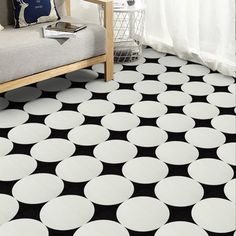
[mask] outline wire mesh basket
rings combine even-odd
[[[142,5],[142,7],[131,6],[124,9],[114,9],[114,20],[113,24],[114,30],[114,61],[117,63],[131,62],[139,59],[142,54],[143,33],[144,25],[145,9]],[[103,8],[100,8],[100,20],[103,25],[104,13]]]

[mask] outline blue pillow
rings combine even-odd
[[[59,18],[55,5],[54,0],[13,0],[14,9],[15,23],[15,27],[18,28],[28,26],[34,24],[53,21],[57,21]]]

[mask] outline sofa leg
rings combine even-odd
[[[113,79],[113,66],[114,68],[113,62],[113,58],[112,60],[108,60],[110,61],[105,62],[104,66],[105,72],[104,77],[105,75],[105,81],[109,81]]]
[[[113,1],[109,0],[111,1],[106,0],[104,6],[104,25],[106,29],[106,61],[104,65],[105,67],[105,81],[109,81],[113,79],[113,75],[114,59],[114,46],[113,37],[114,39],[113,32]]]

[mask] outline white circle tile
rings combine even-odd
[[[206,67],[201,65],[193,64],[187,64],[189,65],[185,65],[180,68],[180,71],[185,74],[192,76],[203,76],[209,73],[210,73],[210,72],[209,68]]]
[[[178,91],[169,91],[162,93],[157,96],[158,101],[166,105],[175,107],[182,106],[183,106],[190,103],[192,101],[192,97],[186,93]]]
[[[66,74],[66,78],[73,82],[88,82],[94,80],[98,78],[98,73],[95,72],[91,70],[87,69],[82,69],[80,70]]]
[[[114,78],[114,80],[120,83],[127,84],[131,84],[139,82],[143,80],[144,79],[144,75],[140,73],[135,71],[125,70],[120,72],[115,73]]]
[[[9,101],[7,99],[0,97],[0,111],[6,109],[9,105]]]
[[[63,181],[56,176],[51,174],[47,174],[41,173],[39,174],[35,174],[25,177],[17,182],[13,187],[12,192],[13,196],[19,201],[28,204],[39,204],[44,203],[58,196],[62,192],[64,188],[64,184]]]
[[[53,138],[54,139],[49,139],[39,142],[32,147],[30,151],[32,157],[39,161],[44,162],[49,162],[47,163],[53,162],[57,162],[65,159],[71,156],[75,151],[75,145],[69,141],[65,139]]]
[[[155,183],[161,180],[167,176],[169,171],[168,167],[166,164],[159,160],[155,158],[149,157],[140,157],[129,161],[123,166],[122,171],[124,176],[133,182],[143,184],[150,184]]]
[[[122,90],[112,91],[112,92],[108,94],[107,99],[111,102],[118,105],[131,105],[142,100],[142,95],[139,93],[135,91],[126,89],[120,89]]]
[[[40,213],[40,218],[43,224],[52,229],[58,230],[62,231],[75,229],[87,223],[93,217],[95,210],[93,205],[90,201],[83,197],[76,195],[64,195],[66,196],[61,196],[50,201],[43,206]]]
[[[68,111],[64,110],[63,111],[59,111],[51,114],[46,117],[45,120],[45,124],[51,128],[53,129],[60,130],[66,130],[74,128],[84,123],[85,119],[83,115],[78,112],[67,110]]]
[[[141,58],[132,62],[123,63],[123,65],[128,66],[137,66],[146,62],[146,59],[142,57]]]
[[[1,137],[0,138],[0,157],[4,156],[11,152],[11,151],[13,148],[13,143],[8,139]]]
[[[166,106],[160,103],[153,101],[142,101],[140,102],[135,104],[131,106],[131,112],[136,115],[143,118],[156,118],[163,115],[167,113],[168,110]]]
[[[213,73],[206,75],[203,77],[203,81],[205,81],[205,82],[214,86],[220,86],[220,87],[224,86],[228,86],[234,83],[234,79],[232,77],[223,75],[219,73]]]
[[[68,80],[64,78],[60,77],[56,77],[54,78],[37,83],[37,87],[42,90],[48,92],[56,92],[61,91],[67,89],[71,86],[71,82]]]
[[[220,233],[225,233],[233,231],[236,229],[235,220],[235,204],[229,201],[219,198],[209,198],[203,200],[199,202],[193,207],[192,212],[192,216],[194,221],[201,227],[211,232]]]
[[[156,155],[158,158],[166,163],[174,165],[186,165],[194,161],[198,158],[199,154],[199,152],[197,148],[196,148],[192,145],[184,142],[178,141],[171,141],[160,145],[156,150]]]
[[[93,124],[89,125],[83,125],[79,127],[77,127],[73,129],[68,133],[68,137],[70,141],[78,145],[87,146],[97,145],[98,144],[105,141],[109,138],[110,134],[108,130],[101,126],[97,125],[91,125]]]
[[[227,198],[231,201],[235,203],[236,203],[236,179],[233,179],[227,183],[224,188],[224,192]]]
[[[59,101],[55,99],[49,98],[40,98],[29,102],[24,105],[24,110],[28,113],[34,115],[46,115],[50,114],[54,112],[56,112],[62,108],[62,103]]]
[[[233,143],[227,143],[221,146],[217,149],[217,156],[223,161],[231,165],[236,166],[236,143],[234,142],[235,143],[231,142]]]
[[[42,141],[43,140],[47,138],[48,138],[51,133],[51,132],[50,128],[42,124],[36,123],[28,123],[16,127],[10,130],[8,134],[8,137],[12,142],[20,144],[31,144]]]
[[[19,204],[16,199],[15,200],[12,196],[4,194],[0,194],[0,226],[5,223],[6,223],[12,219],[14,218],[17,213],[19,209]],[[1,229],[0,231],[0,235],[4,235],[2,234],[1,233]]]
[[[153,126],[141,126],[136,128],[135,128],[128,132],[127,137],[128,140],[132,143],[138,146],[145,147],[154,147],[159,145],[165,142],[168,138],[168,136],[166,132],[161,129],[158,128]]]
[[[183,111],[186,115],[195,119],[205,120],[214,118],[220,114],[220,110],[215,106],[207,103],[201,102],[193,102],[195,103],[186,104],[188,105],[184,106]]]
[[[221,115],[216,117],[211,121],[211,125],[216,129],[224,133],[232,134],[236,134],[236,116],[234,115]]]
[[[208,234],[200,227],[199,226],[189,222],[181,221],[176,221],[167,224],[163,226],[158,230],[154,236],[194,236],[208,236]]]
[[[136,156],[138,151],[137,150],[136,146],[126,141],[122,140],[110,140],[105,142],[101,143],[95,147],[94,152],[94,156],[98,159],[105,163],[115,164],[122,163],[126,162],[132,159]]]
[[[176,72],[167,72],[162,74],[161,73],[158,77],[158,80],[163,83],[170,85],[181,85],[188,82],[189,81],[189,77],[186,75],[182,73]]]
[[[30,87],[24,87],[20,88],[10,91],[5,94],[5,98],[9,100],[9,101],[16,102],[27,102],[36,99],[40,97],[42,93],[38,88]]]
[[[187,61],[179,58],[175,56],[167,56],[160,58],[158,61],[160,64],[168,67],[179,67],[187,64]]]
[[[229,108],[234,107],[236,106],[236,102],[235,95],[234,95],[230,93],[220,92],[216,92],[218,93],[214,93],[207,96],[207,101],[212,104],[219,107],[225,108]]]
[[[159,52],[151,48],[147,48],[143,50],[143,57],[151,59],[156,59],[162,57],[164,57],[166,54]]]
[[[154,95],[165,92],[167,90],[167,86],[165,84],[158,81],[150,80],[147,80],[139,82],[134,85],[134,90],[143,94],[152,95]]]
[[[115,105],[112,103],[106,100],[96,99],[93,100],[85,101],[78,106],[78,111],[80,112],[84,115],[91,117],[99,117],[104,116],[111,113],[115,110]]]
[[[0,128],[11,128],[20,125],[24,123],[29,119],[29,115],[25,112],[21,110],[15,109],[6,109],[8,110],[4,110],[0,111]]]
[[[174,113],[169,113],[158,118],[156,124],[162,129],[166,131],[171,132],[178,133],[185,132],[191,129],[195,126],[195,121],[191,118],[182,114]]]
[[[167,70],[166,67],[156,63],[146,63],[142,64],[138,66],[137,66],[136,70],[141,73],[148,75],[157,75],[163,73]]]
[[[204,190],[202,186],[196,181],[190,178],[185,177],[181,176],[172,176],[174,177],[169,177],[162,180],[158,183],[157,184],[155,188],[155,194],[159,200],[160,199],[163,202],[169,205],[177,207],[185,207],[193,205],[202,199],[202,198],[204,194]]]
[[[4,222],[4,228],[0,226],[0,235],[8,236],[28,236],[50,236],[46,226],[59,231],[78,229],[73,236],[129,236],[128,229],[138,232],[145,232],[157,230],[155,236],[208,236],[204,229],[211,232],[220,233],[232,232],[236,227],[232,222],[233,215],[231,203],[235,204],[235,183],[233,168],[229,165],[236,166],[235,152],[236,143],[227,143],[224,133],[235,134],[234,126],[236,119],[233,115],[221,115],[218,107],[232,108],[236,105],[235,96],[235,86],[233,78],[224,76],[217,73],[209,74],[210,70],[201,65],[185,65],[187,62],[174,56],[166,56],[151,49],[144,49],[144,58],[124,65],[129,66],[137,66],[137,71],[122,70],[123,65],[115,65],[115,80],[107,82],[98,78],[98,73],[104,73],[104,64],[95,65],[92,70],[85,69],[66,75],[69,80],[59,77],[38,83],[37,88],[29,87],[5,93],[6,99],[0,97],[0,128],[12,128],[8,134],[8,139],[0,137],[0,181],[19,181],[14,185],[12,194],[15,198],[9,196],[9,202],[1,204],[1,193],[0,197],[0,225]],[[19,205],[16,199],[25,204],[40,204],[50,201],[41,209],[40,218],[43,224],[30,227],[33,220],[14,226],[19,220],[13,220],[12,227],[8,226],[18,211]],[[198,205],[203,197],[204,192],[200,183],[204,185],[224,185],[225,198],[231,200],[214,199],[226,201],[206,205],[202,207]],[[95,210],[92,202],[106,206],[120,204],[117,211],[117,218],[120,223],[107,220],[99,220],[87,223],[93,216]],[[166,204],[177,207],[186,207],[196,204],[192,209],[193,218],[196,224],[182,221],[167,223],[170,214]],[[156,184],[155,192],[158,199],[147,197],[139,197],[131,198],[134,192],[133,182],[139,184]],[[75,195],[59,197],[65,187],[63,181],[73,183],[87,183],[84,194],[88,199]],[[56,175],[48,174],[33,174],[37,166],[36,160],[43,162],[59,162],[56,167]],[[188,172],[191,178],[181,176],[167,177],[169,170],[168,165],[189,165]],[[20,154],[10,154],[13,148],[13,142],[20,144],[35,144],[31,150],[31,156]],[[114,164],[124,164],[122,170],[124,177],[103,172],[103,163]],[[95,146],[93,156],[72,156],[75,151],[75,144],[85,146]],[[215,158],[199,159],[199,150],[195,147],[208,149],[217,148],[217,156],[221,161]],[[135,157],[139,154],[136,146],[143,147],[156,147],[156,157]],[[58,130],[71,130],[68,134],[68,139],[46,139],[52,134],[50,128]],[[187,132],[185,136],[186,142],[175,141],[167,142],[168,136],[167,132]],[[35,115],[48,115],[44,121],[46,125],[35,123],[24,124],[30,118],[26,112]],[[110,135],[110,131],[128,131],[127,141],[114,139],[107,141]],[[28,102],[24,106],[25,111],[13,109],[5,110],[9,104],[8,100],[19,102]],[[195,123],[193,119],[210,120],[214,129],[202,127],[194,129]],[[85,117],[101,117],[101,125],[83,125]],[[158,126],[140,126],[140,118],[156,119]],[[77,104],[79,112],[61,110],[62,103]],[[48,98],[40,98],[42,90],[48,92],[57,92],[56,99]],[[183,107],[183,114],[168,113],[168,106]],[[131,105],[130,112],[115,111],[115,105]],[[198,102],[192,103],[192,96],[207,96],[208,103]],[[142,94],[158,96],[156,101],[142,101]],[[182,85],[182,91],[167,91],[167,85]],[[91,100],[92,92],[105,95],[109,93],[106,101],[104,98]],[[72,82],[86,82],[85,88],[70,88]],[[204,76],[203,82],[189,82],[191,76]],[[181,67],[181,72],[166,72],[166,67]],[[119,90],[119,84],[134,84],[133,88]],[[225,87],[229,92],[214,92],[214,86]],[[144,80],[143,74],[156,75],[156,80]],[[158,59],[160,63],[145,63],[147,58]],[[61,140],[61,142],[50,142],[53,140]],[[36,178],[37,175],[49,176]],[[219,206],[217,211],[213,205]],[[4,118],[1,111],[6,113]],[[56,103],[61,105],[56,108]],[[222,215],[226,215],[227,221]]]
[[[38,236],[49,236],[49,234],[48,230],[45,225],[44,226],[41,222],[31,219],[21,218],[23,219],[17,219],[9,222],[5,224],[0,227],[0,235],[3,236],[33,236],[31,235]],[[16,233],[17,231],[17,235]]]
[[[93,221],[88,223],[88,224],[83,225],[82,227],[77,230],[73,236],[116,236],[129,236],[129,233],[125,227],[116,222],[107,220],[96,220],[98,221]]]
[[[127,131],[132,129],[136,127],[140,124],[140,120],[136,115],[126,112],[114,112],[116,113],[109,114],[102,118],[101,123],[104,127],[110,130],[115,131]]]
[[[105,206],[119,204],[125,201],[131,197],[134,191],[134,187],[132,183],[127,179],[121,176],[115,175],[103,175],[93,179],[88,183],[86,185],[84,189],[84,193],[86,197],[87,198],[91,201],[97,204],[102,205],[107,205]]]
[[[231,94],[236,94],[236,82],[235,84],[231,84],[228,88],[229,92],[233,93]]]
[[[221,185],[226,183],[232,179],[234,174],[233,169],[227,164],[222,161],[215,159],[210,158],[206,158],[204,159],[200,159],[190,164],[188,168],[188,172],[191,177],[199,182],[203,184],[210,185]]]
[[[142,232],[146,232],[155,230],[164,225],[168,221],[170,213],[168,208],[165,204],[158,200],[154,198],[148,197],[135,197],[123,203],[118,207],[117,214],[118,221],[127,228],[134,231]]]
[[[62,179],[68,182],[76,183],[85,182],[86,182],[100,175],[103,169],[103,166],[101,162],[93,157],[87,156],[75,156],[68,158],[59,163],[56,168],[56,174]]]
[[[210,85],[203,82],[193,81],[194,82],[189,82],[185,84],[183,84],[181,88],[184,92],[194,96],[206,96],[214,92],[215,91],[214,87]]]
[[[103,63],[99,63],[99,64],[94,65],[93,64],[92,69],[98,73],[104,74],[104,65]],[[123,66],[119,64],[114,64],[114,73],[121,71],[123,68]]]
[[[29,175],[34,172],[37,167],[37,162],[31,157],[27,155],[21,154],[11,154],[13,155],[8,155],[1,158],[0,159],[0,180],[3,181],[14,181],[22,178]]]
[[[79,88],[69,88],[69,89],[62,91],[58,93],[57,92],[56,98],[62,102],[65,103],[71,104],[75,104],[83,102],[88,100],[92,97],[92,93],[89,91],[85,89]]]
[[[115,81],[114,80],[106,82],[104,80],[98,79],[100,80],[97,80],[86,83],[85,87],[90,91],[96,93],[107,93],[117,90],[119,87],[119,83],[118,83]]]
[[[221,132],[214,129],[203,127],[198,127],[200,128],[195,128],[191,130],[188,131],[185,135],[185,137],[186,141],[195,146],[201,148],[209,149],[214,148],[216,148],[224,144],[226,140],[226,139],[225,135],[221,133]]]

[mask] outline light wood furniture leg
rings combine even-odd
[[[65,1],[66,5],[66,12],[68,16],[71,16],[71,0],[67,0]]]
[[[113,27],[113,0],[85,0],[85,1],[102,5],[104,9],[104,26],[106,29],[106,60],[104,64],[104,69],[105,73],[104,76],[106,81],[109,81],[113,79],[114,69],[114,52]]]
[[[113,3],[111,2],[107,2],[109,3],[105,4],[104,11],[104,25],[106,29],[106,54],[107,56],[105,64],[105,80],[108,81],[109,81],[113,79],[114,63],[114,52],[113,33]]]

